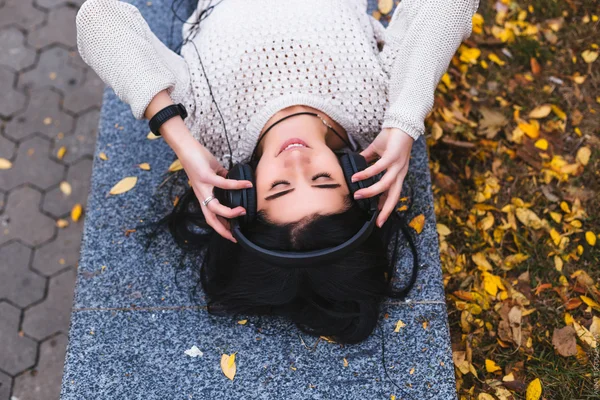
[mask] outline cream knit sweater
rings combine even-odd
[[[141,119],[152,97],[165,88],[175,103],[184,103],[190,115],[185,121],[192,134],[223,163],[229,155],[222,122],[209,93],[207,77],[226,125],[233,152],[233,162],[247,161],[267,120],[278,111],[288,106],[302,104],[319,109],[341,125],[352,139],[364,149],[385,126],[399,128],[415,139],[424,133],[424,119],[432,108],[435,89],[459,44],[471,34],[471,20],[480,0],[402,0],[396,9],[387,28],[366,12],[367,0],[223,0],[201,24],[199,33],[176,54],[164,45],[154,34],[135,6],[116,0],[86,0],[76,17],[78,49],[82,57],[121,100],[129,104],[135,119]],[[187,20],[192,23],[200,11],[218,1],[200,0],[196,12]],[[194,45],[199,51],[206,72],[205,78]],[[187,37],[190,25],[183,24],[183,38]]]

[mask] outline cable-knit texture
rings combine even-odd
[[[225,165],[229,154],[222,121],[209,92],[206,77],[224,119],[235,162],[247,161],[257,141],[259,132],[273,114],[285,107],[301,104],[319,109],[341,125],[352,138],[364,149],[385,126],[399,128],[415,139],[424,133],[424,119],[431,109],[435,87],[459,45],[471,33],[471,19],[478,6],[478,0],[403,0],[395,11],[387,28],[366,12],[367,0],[223,0],[201,24],[199,33],[183,46],[179,55],[170,50],[154,35],[136,7],[117,0],[87,0],[80,9],[76,18],[78,48],[83,58],[120,99],[130,105],[134,118],[141,119],[152,98],[163,89],[168,90],[174,102],[185,104],[190,116],[185,122],[194,136]],[[187,21],[194,22],[198,13],[214,1],[200,0],[196,11]],[[183,24],[182,35],[186,37],[191,24]],[[199,52],[206,75],[199,62]]]

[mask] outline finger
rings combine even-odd
[[[232,209],[220,203],[218,199],[214,198],[214,199],[210,201],[207,205],[208,209],[215,214],[227,218],[233,218],[247,214],[244,208],[240,206],[236,207],[237,208]]]
[[[205,218],[208,224],[221,236],[237,244],[237,240],[233,236],[230,230],[225,227],[222,221],[219,220],[216,215],[209,211],[207,213],[205,210]]]
[[[378,155],[375,151],[373,146],[369,146],[359,154],[362,156],[369,162],[378,157]]]
[[[245,189],[253,187],[252,182],[247,180],[243,180],[227,179],[221,176],[215,174],[208,178],[206,183],[208,183],[219,188],[232,190],[239,189]]]
[[[372,177],[379,173],[388,168],[391,162],[384,158],[382,158],[374,164],[362,171],[355,173],[352,177],[352,181],[354,182]]]
[[[372,185],[366,188],[358,190],[354,194],[355,199],[367,198],[372,197],[389,189],[394,182],[398,175],[397,174],[396,168],[390,168],[384,176],[379,181]]]
[[[391,214],[396,206],[401,193],[402,186],[404,176],[395,182],[389,189],[388,196],[380,213],[377,219],[377,226],[380,227],[384,224]]]

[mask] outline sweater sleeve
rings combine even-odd
[[[78,11],[76,19],[78,49],[82,58],[115,93],[122,101],[130,105],[133,116],[137,119],[142,119],[149,103],[158,92],[166,89],[175,103],[186,98],[190,90],[190,83],[188,67],[185,60],[166,46],[156,37],[139,11],[135,6],[116,0],[87,0]]]
[[[402,0],[394,12],[385,33],[385,45],[380,55],[384,66],[388,70],[389,82],[388,88],[389,106],[385,112],[382,128],[391,127],[400,129],[409,134],[415,140],[425,132],[424,120],[433,106],[435,89],[461,42],[470,36],[472,28],[472,17],[478,8],[479,0]]]

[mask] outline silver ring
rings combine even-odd
[[[214,199],[214,196],[212,195],[208,197],[203,201],[202,200],[202,204],[205,206],[207,206],[207,205],[210,201]]]

